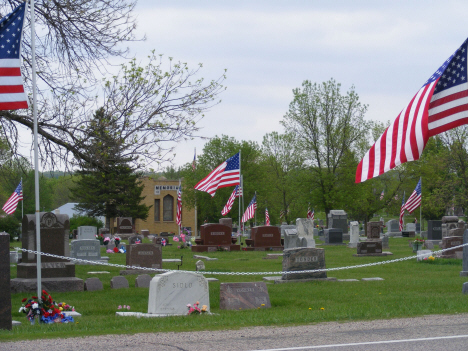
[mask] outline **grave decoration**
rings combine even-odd
[[[263,251],[267,250],[282,251],[283,247],[281,244],[281,233],[279,227],[271,226],[256,226],[251,229],[251,239],[245,239],[245,242],[248,247],[245,247],[246,251]]]
[[[193,307],[191,304],[187,304],[188,311],[187,315],[195,314],[199,314],[206,313],[207,311],[207,305],[203,305],[200,309],[199,304],[200,304],[197,300],[197,302],[193,304]]]
[[[29,299],[25,298],[22,301],[22,305],[19,311],[25,313],[31,324],[34,324],[37,318],[42,323],[63,323],[74,322],[73,316],[67,316],[66,311],[75,311],[74,307],[64,303],[57,303],[53,301],[52,297],[46,290],[42,290],[42,294],[41,297],[33,296]]]

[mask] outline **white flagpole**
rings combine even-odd
[[[180,225],[178,225],[179,229],[179,238],[181,233],[182,219],[182,207],[181,205],[180,212]],[[179,186],[177,199],[179,196],[179,192],[181,195],[181,180],[179,177]],[[177,209],[179,204],[177,202]]]
[[[255,211],[254,216],[255,216],[254,219],[254,226],[256,226],[256,219],[257,215],[256,217],[257,211]],[[255,198],[256,196],[256,190],[255,192]],[[258,204],[257,198],[256,200],[257,204]]]
[[[194,193],[195,204],[194,223],[194,229],[193,229],[191,234],[195,237],[199,236],[198,235],[197,222],[197,205],[196,190]],[[196,166],[196,148],[194,148],[194,158],[195,164],[194,162],[193,172],[195,172]]]
[[[239,224],[237,234],[240,234],[240,229],[242,225],[241,222],[241,198],[239,195],[238,200],[238,209],[239,207],[238,216],[238,222]],[[239,150],[239,175],[240,173],[239,189],[242,193],[242,197],[243,196],[243,192],[241,176],[241,150]],[[239,241],[240,243],[241,241],[241,237]]]
[[[420,177],[421,191],[421,196],[420,213],[420,231],[419,233],[421,236],[422,232],[422,177]]]
[[[39,174],[38,167],[39,169],[38,158],[38,132],[37,109],[36,82],[36,72],[35,49],[35,23],[34,0],[31,0],[31,6],[30,10],[31,18],[31,42],[32,64],[32,78],[33,100],[34,135],[34,148],[35,170],[35,191],[36,237],[36,251],[41,253],[40,230],[40,218],[39,189]],[[41,255],[36,253],[37,273],[37,295],[38,297],[42,295],[41,263]]]

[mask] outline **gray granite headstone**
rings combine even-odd
[[[350,222],[350,240],[348,246],[348,247],[352,248],[356,248],[359,241],[359,222],[355,221],[351,221],[353,222]]]
[[[468,294],[468,282],[464,282],[466,283],[463,283],[462,289],[462,293],[464,294]]]
[[[103,290],[103,285],[99,278],[93,277],[91,278],[87,278],[85,282],[84,289],[84,290],[88,291],[92,291]]]
[[[111,279],[110,284],[110,285],[112,289],[129,288],[129,283],[127,279],[125,277],[121,276],[115,276]]]
[[[286,235],[285,231],[289,229],[293,229],[296,230],[296,226],[295,225],[291,225],[283,224],[280,226],[281,232],[281,236],[283,237]]]
[[[294,229],[285,229],[284,232],[284,249],[289,248],[302,247],[302,243],[299,238],[297,231],[294,225]]]
[[[468,245],[464,246],[463,247],[463,254],[462,267],[462,271],[460,272],[460,276],[468,276]],[[463,235],[463,244],[467,244],[468,242],[468,230],[465,230],[464,234]]]
[[[300,218],[296,219],[296,225],[298,236],[301,237],[305,238],[306,242],[305,248],[306,247],[308,247],[315,248],[314,229],[313,225],[313,221],[312,219],[304,218]]]
[[[138,275],[135,281],[135,287],[149,288],[152,278],[150,275],[146,274],[140,274],[142,275]]]
[[[406,226],[406,231],[412,231],[416,232],[416,227],[415,223],[407,223]]]
[[[208,312],[210,310],[210,306],[208,282],[203,275],[193,272],[180,272],[175,271],[157,275],[150,281],[148,309],[148,314],[165,315],[185,315],[188,313],[187,304],[193,304],[198,301],[201,307],[206,304]]]
[[[196,271],[204,271],[205,269],[205,265],[203,261],[202,260],[198,260],[196,263]]]
[[[81,226],[77,228],[77,238],[78,240],[91,239],[93,240],[96,239],[97,231],[97,227],[93,226]]]
[[[242,283],[220,283],[220,309],[225,310],[253,309],[264,308],[270,308],[271,306],[267,288],[265,282],[246,282]]]
[[[328,215],[328,228],[338,228],[342,229],[342,233],[344,234],[348,234],[348,222],[347,213],[343,210],[331,210]]]
[[[393,220],[389,220],[386,225],[387,229],[387,233],[395,233],[400,232],[399,227],[399,221],[395,219],[391,219]]]
[[[2,232],[0,235],[0,301],[3,301],[0,305],[0,329],[12,330],[12,306],[11,301],[10,278],[9,246],[10,236],[7,232]]]
[[[100,241],[96,239],[82,239],[84,240],[78,239],[80,240],[72,240],[71,245],[70,257],[80,259],[86,260],[97,261],[101,259],[100,246]]]
[[[325,269],[325,250],[320,248],[295,248],[293,249],[285,249],[283,252],[283,269],[282,280],[310,279],[311,278],[327,278],[327,271],[304,273],[287,274],[288,272],[295,271]]]

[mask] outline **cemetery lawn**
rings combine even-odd
[[[23,298],[32,296],[36,293],[25,293],[11,294],[13,320],[23,323],[10,331],[0,330],[0,341],[14,341],[28,339],[77,337],[108,334],[143,333],[235,329],[253,326],[279,326],[311,324],[330,321],[342,322],[419,316],[433,314],[468,313],[468,295],[462,295],[462,285],[468,278],[458,276],[462,266],[462,260],[453,259],[418,262],[413,259],[394,263],[328,272],[328,276],[340,279],[359,279],[351,282],[327,281],[276,284],[266,283],[272,307],[250,310],[227,311],[219,309],[220,282],[248,282],[261,281],[265,275],[204,275],[219,279],[219,282],[209,282],[211,314],[156,318],[121,317],[114,315],[119,305],[130,305],[130,311],[147,313],[149,288],[135,288],[135,275],[126,275],[130,288],[126,289],[110,290],[110,279],[119,274],[121,267],[76,265],[76,276],[84,280],[90,277],[97,277],[103,282],[104,290],[88,292],[50,292],[56,302],[65,302],[74,306],[82,316],[75,318],[75,323],[46,325],[40,324],[30,325],[24,313],[18,312]],[[282,268],[282,259],[264,259],[270,251],[198,253],[203,256],[216,257],[218,261],[205,261],[206,270],[214,272],[280,272]],[[394,255],[383,257],[353,257],[357,250],[341,246],[316,246],[324,248],[327,268],[344,267],[391,260],[414,255],[408,244],[408,238],[389,238],[389,250]],[[190,249],[179,249],[175,245],[163,248],[163,259],[184,257],[181,269],[194,271],[196,262]],[[106,254],[102,248],[102,256],[110,256],[110,263],[125,265],[125,254]],[[177,270],[177,263],[163,263],[164,268]],[[380,281],[362,281],[361,278],[379,277],[385,279]],[[11,268],[11,278],[16,278],[16,268],[13,264]],[[110,274],[89,274],[94,271],[106,271]],[[195,301],[185,301],[184,305]]]

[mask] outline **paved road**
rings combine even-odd
[[[64,351],[69,350],[130,351],[212,351],[221,350],[244,351],[263,350],[274,351],[307,350],[360,351],[395,350],[428,351],[468,351],[468,314],[458,314],[456,315],[436,315],[414,318],[345,323],[329,323],[292,327],[258,327],[227,331],[209,331],[190,333],[161,333],[122,335],[118,337],[112,335],[93,337],[60,339],[53,343],[48,340],[41,340],[0,343],[0,350]]]

